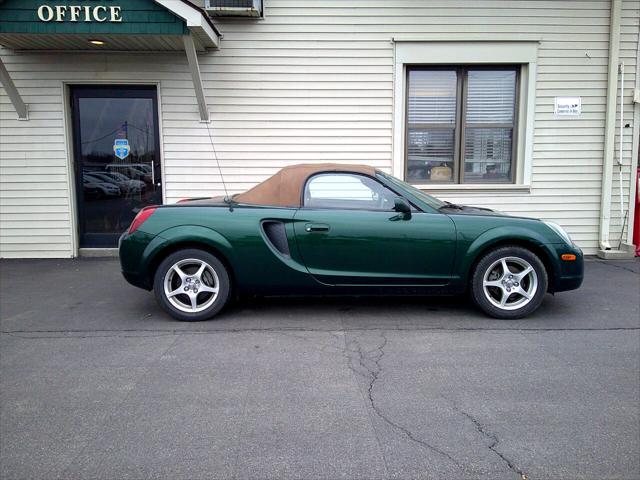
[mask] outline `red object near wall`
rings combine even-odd
[[[640,256],[640,167],[638,167],[637,172],[636,195],[636,202],[634,219],[633,242],[636,248],[635,252],[635,256]]]

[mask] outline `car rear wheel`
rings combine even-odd
[[[197,249],[184,249],[170,255],[162,261],[157,270],[154,279],[154,292],[159,305],[174,318],[183,321],[200,321],[209,319],[216,315],[228,301],[230,292],[230,282],[228,273],[224,265],[213,255],[205,251]]]
[[[509,246],[496,249],[483,256],[476,265],[472,277],[471,295],[474,301],[483,312],[495,318],[504,319],[515,319],[524,317],[532,313],[539,308],[547,291],[548,281],[547,273],[544,265],[537,255],[525,248],[514,246]]]

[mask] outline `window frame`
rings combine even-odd
[[[520,98],[522,65],[517,63],[503,64],[492,64],[488,63],[478,64],[460,63],[462,64],[405,64],[404,93],[404,125],[403,180],[412,185],[445,185],[449,186],[474,185],[479,186],[496,184],[513,186],[517,184],[519,164],[518,151],[519,139],[518,134],[521,111]],[[408,176],[409,164],[409,128],[446,128],[441,124],[409,124],[409,107],[410,75],[412,71],[435,71],[437,70],[451,70],[456,72],[456,120],[454,124],[453,172],[451,182],[432,182],[422,179],[415,181],[411,181]],[[466,124],[466,108],[468,96],[468,70],[509,70],[515,72],[513,116],[513,121],[511,125],[503,124]],[[464,182],[464,154],[465,128],[512,128],[510,178],[505,181],[477,182]]]

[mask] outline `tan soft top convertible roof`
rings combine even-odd
[[[286,167],[271,177],[249,190],[233,197],[234,202],[247,204],[289,207],[301,207],[303,189],[308,178],[316,173],[329,172],[344,172],[364,174],[370,176],[375,176],[375,168],[364,165],[344,165],[328,163],[324,164],[300,164]]]

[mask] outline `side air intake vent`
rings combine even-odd
[[[285,256],[290,257],[290,251],[284,224],[279,221],[273,221],[270,220],[262,222],[262,228],[268,240],[276,250]]]

